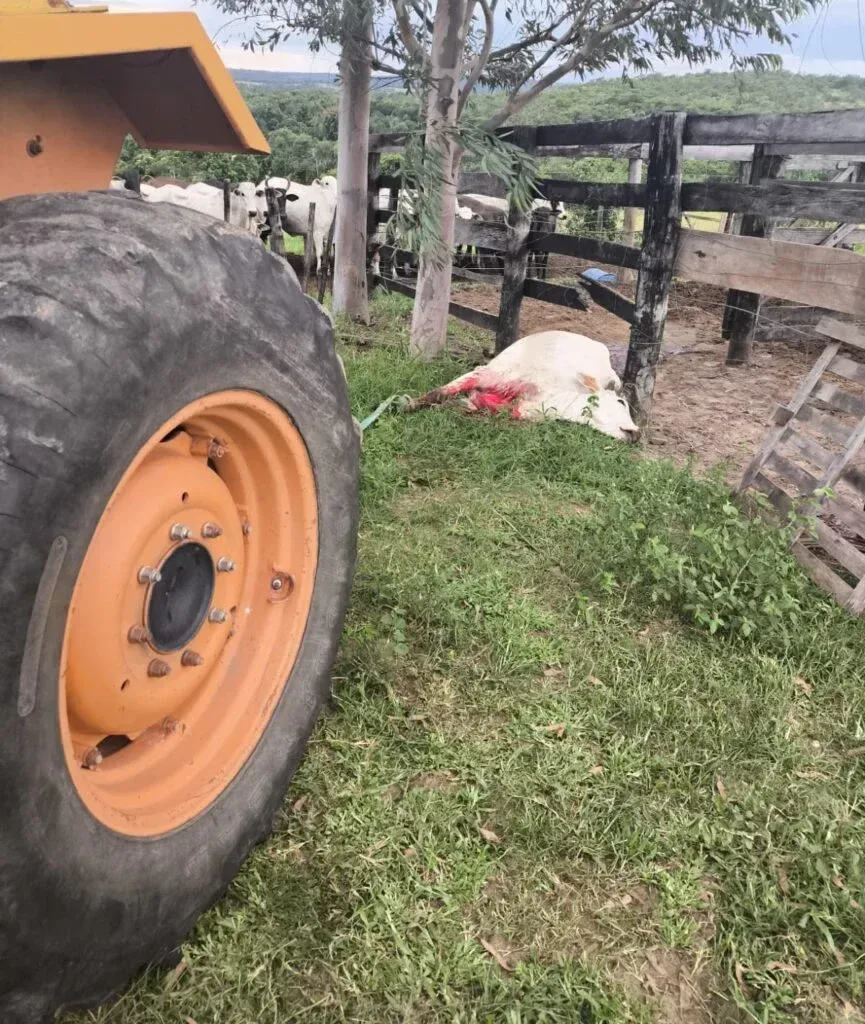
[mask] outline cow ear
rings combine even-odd
[[[577,374],[577,380],[585,386],[589,390],[593,392],[599,392],[599,383],[595,377],[585,374]]]
[[[287,193],[285,196],[286,201],[291,202],[298,201],[300,197],[296,194],[292,193]]]

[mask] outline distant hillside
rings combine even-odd
[[[792,112],[865,107],[865,78],[850,76],[801,76],[787,72],[757,74],[709,72],[679,76],[650,75],[630,80],[606,79],[551,88],[517,118],[522,123],[553,124],[585,119],[618,118],[674,109],[707,113]],[[151,173],[187,178],[227,177],[232,180],[260,180],[265,173],[282,175],[304,182],[335,170],[338,90],[333,74],[233,70],[233,74],[272,147],[271,157],[223,154],[162,153],[141,151],[130,139],[124,148],[120,166],[137,166]],[[371,130],[377,132],[417,130],[420,124],[417,98],[406,94],[392,79],[381,78],[373,91]],[[485,93],[473,97],[468,111],[477,120],[496,109],[502,97]],[[584,167],[581,173],[594,175],[595,180],[619,180],[626,167],[613,161],[608,166]],[[569,176],[569,168],[557,165],[556,170],[544,167],[550,176]]]
[[[273,71],[231,68],[230,72],[235,81],[242,84],[258,86],[269,89],[283,91],[336,88],[338,84],[337,75],[330,73],[320,73]],[[372,76],[375,89],[398,87],[400,80],[387,76]]]
[[[620,78],[599,80],[547,90],[516,118],[517,122],[539,124],[572,122],[583,118],[602,119],[644,115],[662,110],[683,110],[702,113],[797,112],[860,107],[865,106],[865,78],[854,76],[831,76],[799,75],[789,72],[756,73],[704,72],[679,76],[653,75],[625,80]],[[496,96],[487,94],[473,98],[472,110],[480,116],[499,105]]]

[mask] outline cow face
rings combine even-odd
[[[633,420],[627,401],[612,390],[602,389],[587,393],[581,417],[589,426],[614,438],[630,442],[637,442],[640,432]]]

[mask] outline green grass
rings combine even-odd
[[[442,409],[383,417],[364,439],[360,554],[353,599],[335,675],[335,705],[320,723],[271,840],[256,850],[224,899],[204,917],[184,948],[188,969],[180,978],[144,975],[113,1008],[64,1020],[127,1024],[284,1024],[288,1022],[596,1022],[835,1021],[865,1002],[863,770],[865,629],[812,588],[786,554],[782,534],[741,519],[723,488],[579,426],[476,419]],[[464,370],[480,336],[455,327],[456,355],[425,365],[406,357],[407,304],[390,297],[378,302],[372,326],[339,329],[357,417],[392,393],[418,393]]]

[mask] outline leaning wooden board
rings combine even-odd
[[[865,363],[840,353],[843,344],[853,349],[852,355],[865,356],[865,334],[856,326],[825,317],[817,326],[817,332],[830,340],[788,403],[776,408],[773,425],[745,471],[739,491],[752,487],[763,492],[780,512],[786,515],[798,499],[807,498],[823,488],[831,488],[842,478],[859,489],[858,506],[862,501],[862,473],[849,464],[865,442],[865,398],[824,380],[824,374],[834,374],[852,384],[865,385]],[[861,508],[839,497],[818,496],[814,537],[799,534],[791,551],[814,581],[855,614],[865,613],[865,517]],[[802,431],[807,425],[828,440],[829,448]],[[832,413],[858,417],[855,422],[841,420]],[[810,471],[793,459],[806,462],[814,469]]]

